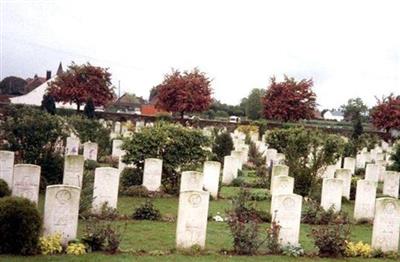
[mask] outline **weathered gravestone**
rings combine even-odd
[[[63,184],[66,185],[70,185],[80,187],[82,187],[82,182],[84,167],[84,159],[82,155],[66,155],[65,158],[64,165]]]
[[[380,198],[376,200],[375,213],[375,220],[374,218],[371,246],[375,249],[380,249],[384,252],[394,251],[393,252],[397,253],[398,251],[400,228],[400,205],[397,199],[389,198]]]
[[[279,241],[282,246],[285,246],[290,244],[296,246],[299,244],[300,224],[301,220],[302,198],[300,195],[292,194],[285,194],[281,195],[272,196],[275,198],[275,209],[272,215],[275,216],[275,221],[279,224],[280,228],[279,235]]]
[[[350,199],[350,195],[351,183],[352,174],[350,169],[346,169],[342,168],[343,169],[337,169],[335,172],[335,177],[339,179],[343,180],[343,187],[342,196],[346,198],[346,199]]]
[[[204,173],[193,171],[185,171],[181,173],[180,192],[187,191],[199,191],[203,190],[204,179],[203,174]]]
[[[98,149],[98,144],[96,143],[91,142],[87,142],[83,144],[84,148],[83,152],[84,160],[90,160],[97,161]]]
[[[389,196],[396,198],[398,198],[399,192],[400,173],[399,172],[391,171],[385,171],[384,173],[384,177],[383,194]]]
[[[115,157],[119,157],[124,155],[124,150],[121,149],[121,147],[123,143],[123,141],[118,139],[114,139],[112,145],[112,156]]]
[[[216,200],[218,196],[219,182],[221,166],[221,163],[214,161],[206,161],[203,168],[204,180],[203,184],[205,189],[210,192],[211,196]]]
[[[157,191],[159,190],[161,185],[162,171],[162,165],[163,161],[161,159],[153,158],[147,158],[149,159],[145,159],[144,167],[143,182],[143,186],[147,188],[150,191]]]
[[[368,220],[372,221],[374,217],[375,207],[375,200],[376,196],[377,182],[365,180],[358,180],[357,183],[354,212],[354,219],[357,221]]]
[[[176,245],[178,249],[186,249],[190,248],[195,245],[196,245],[203,249],[205,246],[207,226],[208,211],[209,205],[209,192],[201,191],[186,191],[184,192],[180,192],[179,199],[178,216],[177,220],[176,239]]]
[[[365,174],[365,180],[376,182],[380,181],[379,180],[380,174],[382,167],[382,166],[375,164],[368,164],[366,165]]]
[[[321,198],[321,206],[325,209],[323,210],[328,210],[332,208],[337,212],[341,210],[341,205],[343,186],[343,180],[335,178],[327,178],[323,180]]]
[[[237,158],[232,156],[225,156],[224,159],[223,173],[222,182],[223,184],[228,185],[236,178],[238,173],[240,162],[241,161]]]
[[[278,176],[288,176],[289,174],[289,167],[285,165],[274,165],[272,168],[271,175],[272,173],[271,177]]]
[[[323,171],[321,177],[324,178],[334,178],[334,175],[337,168],[336,165],[329,165],[325,167],[324,166]]]
[[[278,165],[283,164],[286,158],[284,154],[282,153],[277,153],[275,157],[272,161],[273,165]]]
[[[293,193],[294,183],[294,178],[287,176],[274,176],[273,178],[272,176],[271,187],[271,196],[272,196],[271,200],[271,204],[270,211],[272,215],[276,207],[276,200],[275,196],[277,196],[285,194],[291,194]]]
[[[39,189],[41,168],[40,166],[28,164],[18,164],[14,166],[13,175],[13,179],[12,194],[13,196],[24,197],[37,204],[39,197]]]
[[[278,153],[276,149],[270,148],[265,151],[266,157],[266,163],[267,167],[270,167],[273,163],[274,159],[275,160],[277,153]]]
[[[231,156],[232,156],[238,159],[238,169],[241,170],[242,170],[244,158],[243,155],[244,155],[244,151],[238,150],[233,150],[235,151],[231,151]]]
[[[95,174],[93,191],[92,212],[95,213],[100,213],[104,204],[108,204],[106,206],[117,209],[118,196],[119,186],[120,173],[118,169],[110,167],[101,167],[95,169]]]
[[[65,155],[78,155],[79,151],[80,142],[79,138],[75,137],[67,137],[66,142]]]
[[[351,157],[346,157],[345,156],[344,161],[343,169],[347,169],[351,170],[351,174],[354,174],[355,173],[356,163],[356,159],[355,159]]]
[[[14,157],[14,152],[10,151],[0,151],[0,179],[3,179],[8,185],[10,189],[12,189],[13,177]]]
[[[77,235],[80,195],[80,188],[78,187],[67,185],[50,185],[52,186],[47,186],[46,191],[44,213],[44,235],[47,236],[53,235],[57,233],[62,235],[62,245],[67,245],[69,240],[76,240]]]

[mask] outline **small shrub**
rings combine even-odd
[[[107,202],[102,205],[99,213],[95,214],[91,214],[90,216],[94,217],[101,220],[114,220],[118,218],[119,216],[118,210],[115,208],[110,207]]]
[[[357,181],[361,178],[356,177],[352,177],[351,179],[350,192],[350,200],[355,200],[356,193],[357,183]]]
[[[279,241],[279,234],[281,226],[278,224],[274,216],[274,218],[271,223],[271,225],[267,230],[267,241],[266,239],[267,247],[269,253],[274,254],[280,254],[281,252],[281,247]]]
[[[122,193],[125,195],[135,197],[147,197],[149,194],[149,192],[146,187],[139,185],[135,185],[137,186],[131,186],[125,189]]]
[[[86,254],[86,248],[84,244],[80,243],[70,243],[67,248],[66,251],[67,254],[70,255],[82,255]]]
[[[95,170],[98,166],[99,168],[99,163],[98,165],[97,161],[91,160],[87,159],[89,160],[85,160],[84,164],[84,168],[87,170]]]
[[[345,253],[346,256],[351,257],[358,257],[371,258],[373,255],[373,251],[372,247],[368,244],[361,241],[360,241],[356,243],[352,242],[347,242]]]
[[[231,152],[234,148],[233,141],[229,132],[224,132],[218,135],[217,135],[214,141],[214,143],[212,147],[212,153],[213,151],[216,155],[216,160],[222,163],[224,159],[224,157],[231,154]]]
[[[85,218],[89,216],[90,216],[91,212],[93,197],[94,172],[85,170],[83,175],[82,182],[82,186],[80,198],[79,214],[81,218]]]
[[[345,255],[348,240],[350,231],[348,225],[338,224],[331,224],[317,227],[312,229],[311,234],[314,240],[314,245],[318,248],[320,257],[340,257]]]
[[[16,197],[5,197],[0,199],[0,254],[13,254],[28,255],[35,254],[38,250],[39,239],[42,226],[42,220],[38,210],[37,210],[36,205],[27,199]]]
[[[61,234],[55,234],[53,235],[40,237],[39,240],[39,247],[41,254],[46,255],[52,255],[60,253],[64,250],[63,249],[61,242]]]
[[[44,181],[42,188],[44,191],[46,187],[48,185],[58,184],[62,184],[63,174],[64,162],[64,158],[59,154],[51,152],[46,152],[38,159],[38,163],[41,167],[41,179],[42,177]]]
[[[238,177],[234,179],[233,178],[231,185],[234,187],[239,187],[243,186],[245,182],[243,177]]]
[[[280,250],[282,250],[282,254],[286,256],[295,257],[303,256],[304,254],[304,249],[300,246],[302,245],[292,245],[290,244],[285,246]]]
[[[132,186],[138,186],[142,185],[143,181],[143,171],[137,168],[135,168],[125,167],[121,174],[121,181],[120,181],[122,189],[124,190]]]
[[[310,200],[306,203],[305,208],[302,214],[302,223],[316,225],[339,224],[349,224],[349,219],[347,213],[341,211],[337,212],[332,208],[325,210],[315,201]]]
[[[106,237],[106,242],[103,250],[111,254],[115,254],[119,249],[119,246],[121,242],[122,238],[122,232],[120,228],[121,227],[115,227],[110,224],[107,224],[104,229]],[[126,223],[125,225],[125,230],[126,228]]]
[[[256,175],[259,179],[257,185],[255,185],[255,187],[264,188],[270,188],[270,180],[269,171],[266,165],[261,165],[256,168]]]
[[[250,200],[255,201],[259,201],[270,200],[271,198],[271,197],[267,192],[257,191],[256,192],[252,192],[250,196]]]
[[[142,204],[142,205],[135,209],[134,214],[133,212],[132,218],[138,220],[160,220],[161,216],[160,211],[154,207],[152,202],[148,200],[146,200],[146,202]]]
[[[241,187],[239,194],[232,199],[232,209],[227,212],[228,218],[226,219],[233,237],[234,253],[241,255],[250,255],[255,254],[257,250],[262,242],[259,238],[259,220],[258,215],[254,207],[250,201],[250,192],[242,188]]]
[[[4,197],[9,196],[11,195],[11,191],[7,183],[2,179],[0,179],[0,198]]]

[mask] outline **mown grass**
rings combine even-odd
[[[316,257],[310,257],[294,258],[283,256],[230,256],[221,254],[220,250],[228,250],[232,249],[232,238],[226,223],[209,221],[207,231],[206,250],[202,254],[190,255],[181,253],[175,251],[175,236],[176,222],[143,221],[128,220],[124,221],[115,221],[111,223],[122,226],[120,227],[125,229],[121,246],[122,253],[114,255],[109,255],[98,252],[76,257],[67,255],[22,257],[18,256],[0,256],[0,261],[117,261],[229,261],[337,261],[337,259],[324,259]],[[221,192],[222,199],[210,201],[209,215],[213,216],[219,213],[224,216],[226,210],[230,209],[230,198],[239,192],[239,187],[222,187]],[[154,199],[154,206],[160,210],[162,215],[177,216],[178,200],[175,196],[168,198],[158,198]],[[133,213],[134,209],[146,200],[145,198],[130,197],[120,196],[118,204],[118,210],[120,214],[129,216]],[[372,225],[351,225],[351,239],[354,241],[362,241],[368,243],[371,241]],[[300,243],[307,252],[316,252],[313,242],[309,235],[312,226],[301,224]],[[270,199],[256,202],[257,209],[268,211],[270,206]],[[347,202],[342,205],[344,211],[349,213],[352,217],[354,202]],[[79,236],[81,236],[85,227],[86,221],[80,219],[79,224]],[[44,198],[41,194],[39,205],[39,209],[43,212],[43,204]],[[347,261],[365,261],[365,259],[359,258],[354,258],[350,259],[340,259]],[[264,189],[249,189],[253,192],[268,192]],[[269,224],[261,224],[261,230],[265,232]],[[382,259],[369,259],[367,261],[385,261]],[[148,253],[161,255],[163,256],[151,255]]]

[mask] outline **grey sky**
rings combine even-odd
[[[1,56],[1,78],[10,75],[29,77],[35,74],[44,75],[47,68],[55,72],[60,60],[66,66],[72,61],[79,63],[89,61],[93,64],[110,68],[115,86],[120,79],[122,92],[127,91],[147,97],[149,89],[161,81],[164,74],[170,72],[171,68],[190,69],[196,66],[213,78],[214,97],[226,103],[237,103],[253,88],[265,88],[274,74],[281,80],[283,74],[300,78],[313,78],[315,83],[314,89],[318,97],[317,102],[324,108],[338,107],[350,98],[359,96],[371,106],[375,104],[375,96],[381,97],[392,92],[399,94],[400,60],[400,1],[368,1],[364,0],[330,1],[278,0],[274,1],[190,0],[171,1],[167,0],[129,1],[76,1],[68,0],[40,1],[0,0]]]

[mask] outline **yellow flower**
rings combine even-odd
[[[61,235],[60,234],[57,234],[53,235],[40,237],[39,242],[39,247],[42,255],[51,255],[59,253],[63,252],[62,251],[61,239]]]
[[[72,243],[70,244],[69,244],[66,250],[66,253],[70,255],[81,255],[86,254],[86,246],[81,243]]]

